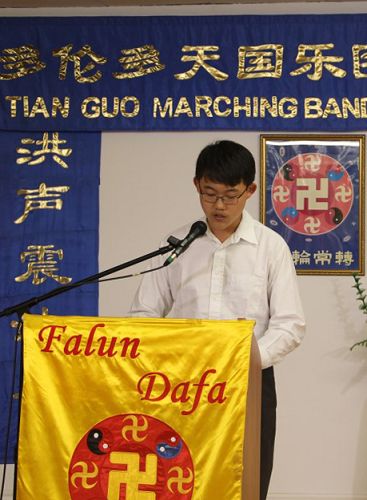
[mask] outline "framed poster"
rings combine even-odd
[[[289,245],[298,274],[364,274],[364,199],[365,137],[358,135],[300,135],[261,135],[261,221],[281,235]]]

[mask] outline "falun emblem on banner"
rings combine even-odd
[[[130,500],[134,499],[155,500],[191,500],[194,487],[194,467],[189,449],[179,434],[164,422],[150,416],[141,414],[122,414],[105,419],[87,431],[75,449],[69,465],[69,492],[72,500]]]

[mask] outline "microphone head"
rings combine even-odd
[[[167,266],[187,249],[195,239],[205,234],[207,230],[207,224],[202,221],[197,221],[193,223],[187,236],[183,240],[178,240],[178,244],[175,246],[175,250],[173,252],[166,260],[163,265]]]
[[[201,236],[205,234],[207,230],[207,224],[203,221],[199,220],[201,221],[197,221],[191,226],[190,233],[195,232],[196,235],[197,233],[197,236]]]

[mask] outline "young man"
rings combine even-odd
[[[255,220],[244,210],[247,201],[256,190],[254,158],[244,146],[230,141],[219,141],[204,148],[197,160],[194,182],[208,226],[206,234],[198,239],[172,264],[157,272],[145,275],[131,307],[130,316],[160,317],[226,319],[246,318],[256,320],[255,334],[259,347],[263,371],[261,441],[261,500],[266,499],[272,468],[275,433],[276,399],[273,365],[300,344],[304,334],[305,323],[297,286],[295,270],[290,252],[284,240],[276,233]],[[173,233],[180,240],[186,236],[190,228],[190,224]],[[160,257],[152,264],[156,268],[164,258]]]

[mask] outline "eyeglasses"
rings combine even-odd
[[[203,200],[204,201],[211,204],[215,204],[219,199],[226,205],[235,205],[239,202],[238,201],[243,195],[247,190],[247,186],[246,188],[241,194],[237,195],[227,195],[219,196],[213,193],[204,192],[200,191],[199,192]]]

